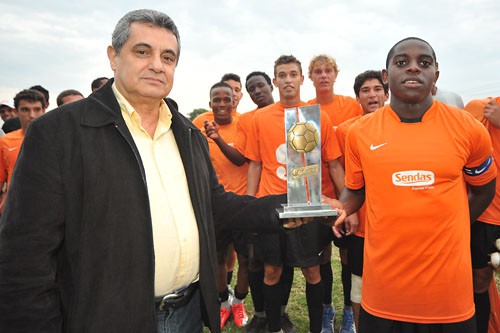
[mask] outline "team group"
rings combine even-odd
[[[417,231],[411,221],[426,221],[437,237],[456,221],[445,211],[441,212],[450,223],[434,225],[426,217],[438,221],[437,212],[445,207],[430,208],[441,193],[436,184],[450,180],[439,179],[442,166],[428,166],[432,162],[425,147],[438,155],[455,152],[457,143],[446,137],[451,134],[421,124],[433,113],[446,113],[449,107],[464,109],[463,101],[457,94],[437,88],[433,77],[421,78],[420,73],[437,66],[434,53],[428,44],[417,39],[407,39],[404,43],[425,44],[431,51],[427,60],[420,54],[413,59],[394,59],[395,67],[405,68],[405,75],[397,78],[392,94],[408,104],[426,98],[430,110],[398,112],[385,104],[389,97],[388,72],[369,70],[358,75],[353,83],[356,99],[334,93],[334,86],[339,70],[335,59],[327,55],[316,56],[310,62],[307,73],[316,90],[316,98],[303,103],[299,92],[304,79],[301,62],[292,56],[280,56],[274,64],[274,80],[263,72],[251,72],[243,84],[257,109],[241,114],[236,111],[242,95],[242,84],[238,74],[227,74],[210,89],[210,111],[196,117],[192,122],[208,136],[211,159],[220,181],[228,191],[260,197],[273,194],[286,193],[286,152],[284,110],[314,104],[321,104],[322,193],[329,198],[338,198],[346,186],[356,196],[365,191],[367,173],[379,181],[376,193],[385,192],[384,196],[377,196],[375,207],[383,210],[388,220],[387,233],[375,234],[378,239],[370,242],[365,250],[389,261],[386,272],[377,261],[364,270],[378,283],[362,294],[369,293],[368,303],[380,304],[380,308],[365,305],[363,309],[372,309],[377,314],[402,321],[444,322],[453,316],[453,310],[431,305],[442,302],[431,295],[426,303],[426,292],[415,287],[416,278],[423,273],[427,279],[443,270],[456,280],[456,269],[466,263],[467,255],[437,264],[436,257],[443,258],[444,253],[438,251],[427,259],[433,261],[432,268],[422,272],[419,253],[407,241],[413,236],[420,247],[438,247],[432,238],[412,235]],[[243,332],[259,332],[268,326],[270,332],[295,332],[294,327],[286,311],[293,275],[293,267],[300,267],[306,280],[306,294],[311,332],[332,332],[335,313],[332,303],[331,240],[322,224],[308,225],[284,234],[244,234],[235,232],[217,237],[218,267],[218,289],[221,302],[221,329],[231,316],[238,327],[246,326]],[[367,197],[367,203],[352,211],[343,230],[349,237],[334,237],[333,241],[340,251],[344,305],[340,333],[355,332],[359,327],[367,207],[370,201]],[[472,259],[474,289],[458,308],[462,320],[472,313],[463,312],[473,294],[479,331],[486,332],[489,318],[488,291],[493,274],[487,258],[499,233],[500,218],[498,185],[494,202],[473,226]],[[494,99],[470,101],[466,108],[487,128],[497,148],[500,120],[500,107]],[[468,162],[459,169],[469,177],[471,186],[484,183],[490,194],[496,190],[490,182],[494,169],[491,153],[486,146],[482,156],[472,163],[463,157],[461,162]],[[386,115],[369,127],[374,142],[363,140],[365,153],[356,138],[347,139],[349,130],[359,119],[379,109]],[[464,200],[463,189],[458,189],[454,199],[450,194],[443,198],[463,221],[468,215],[465,209],[467,203],[457,212],[453,205]],[[256,315],[248,322],[243,302],[250,288]],[[443,289],[436,281],[436,292],[449,293],[466,287],[469,278]],[[402,146],[389,153],[386,145],[394,146],[403,138],[417,142],[422,158],[404,141],[398,143]],[[234,248],[239,262],[237,281],[234,293],[229,286],[234,265]],[[414,164],[394,173],[405,149],[411,153],[404,162]],[[344,181],[344,168],[357,172]],[[279,92],[279,101],[275,103],[272,94],[275,86]],[[456,120],[443,117],[447,127],[453,126]],[[390,170],[389,184],[379,179]],[[429,135],[433,142],[421,142],[421,135]],[[396,206],[392,217],[385,205]],[[483,128],[482,139],[486,145],[489,139]],[[476,213],[481,212],[485,203],[479,201]],[[373,212],[374,224],[378,227],[378,214]],[[471,116],[465,116],[468,121],[478,126]],[[411,226],[398,226],[393,223],[404,222]],[[414,94],[403,99],[399,94]],[[355,144],[346,148],[346,141]],[[404,191],[396,196],[395,189]],[[366,134],[366,128],[357,129]],[[437,138],[441,145],[433,143]],[[409,305],[404,299],[412,299]],[[453,181],[460,179],[456,174]]]

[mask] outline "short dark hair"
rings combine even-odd
[[[21,100],[24,100],[30,102],[30,103],[41,102],[42,106],[44,109],[47,107],[47,103],[45,98],[43,94],[40,92],[34,89],[25,89],[16,94],[14,98],[14,105],[17,110],[18,108]]]
[[[394,54],[394,50],[396,47],[397,46],[402,43],[410,40],[414,40],[422,42],[426,44],[430,47],[434,61],[437,62],[437,60],[435,52],[431,45],[426,41],[420,38],[416,37],[407,37],[394,44],[388,53],[386,61],[386,70],[389,66],[389,63]]]
[[[264,72],[258,71],[254,71],[247,75],[246,80],[245,86],[248,92],[247,84],[249,79],[255,76],[260,76],[264,77],[264,78],[269,85],[272,86],[272,81],[270,77]]]
[[[177,55],[177,62],[178,64],[181,49],[180,36],[177,27],[172,19],[166,14],[150,9],[140,9],[138,10],[130,11],[121,18],[116,25],[112,35],[112,45],[117,54],[119,54],[123,46],[130,36],[130,25],[136,22],[148,24],[171,31],[176,38],[178,46]]]
[[[276,78],[276,70],[277,66],[285,64],[295,63],[299,66],[300,72],[301,75],[302,73],[302,69],[301,62],[296,58],[292,55],[283,55],[276,59],[276,60],[274,64],[274,75]]]
[[[381,83],[384,89],[384,91],[387,95],[388,91],[388,85],[383,82],[381,71],[372,70],[368,70],[358,75],[355,79],[353,89],[354,87],[354,90],[355,94],[358,98],[361,87],[367,80],[376,79]]]
[[[230,85],[222,81],[219,82],[215,83],[210,89],[210,97],[213,90],[220,87],[228,88],[231,92],[231,97],[233,93]]]
[[[49,101],[49,91],[40,85],[35,85],[29,88],[30,89],[35,90],[39,92],[44,96],[46,100],[46,104],[44,105],[48,105]]]
[[[240,83],[241,85],[241,80],[239,75],[232,73],[227,73],[223,75],[221,79],[221,82],[226,82],[224,81],[232,80]]]
[[[72,96],[75,95],[79,96],[84,97],[83,94],[78,91],[73,89],[68,89],[70,90],[65,90],[60,93],[57,97],[56,101],[58,106],[64,105],[63,104],[63,99],[68,96]]]
[[[109,80],[107,77],[99,77],[95,79],[94,79],[91,84],[91,90],[93,91],[99,89],[103,84],[102,85],[101,81],[106,80],[106,81]]]

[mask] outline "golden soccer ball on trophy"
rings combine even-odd
[[[319,133],[316,127],[313,123],[309,122],[298,122],[293,125],[289,130],[287,135],[288,139],[288,143],[292,149],[300,153],[308,153],[312,151],[319,143]]]

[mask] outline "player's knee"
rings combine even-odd
[[[473,269],[473,285],[474,293],[483,293],[487,291],[491,282],[491,281],[493,274],[492,269],[489,267],[486,267],[478,269]]]
[[[316,284],[320,282],[321,280],[319,265],[309,267],[305,268],[301,268],[303,274],[307,282],[311,284]]]
[[[350,297],[352,302],[360,304],[361,302],[362,281],[362,277],[354,274],[351,274],[351,293]]]
[[[281,276],[282,271],[282,267],[280,266],[271,266],[265,265],[265,275],[264,277],[266,284],[273,284],[278,283]]]

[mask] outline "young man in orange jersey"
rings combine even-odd
[[[348,260],[351,272],[351,291],[350,296],[354,317],[355,326],[358,330],[362,283],[361,281],[363,265],[364,235],[365,216],[366,216],[364,204],[358,212],[359,223],[357,231],[350,238],[348,245]],[[371,113],[379,108],[383,107],[388,98],[388,85],[383,83],[381,71],[368,70],[360,74],[355,78],[354,87],[357,102],[363,107],[363,116]],[[342,153],[345,154],[345,143],[348,130],[362,116],[358,116],[341,123],[337,128],[336,133]],[[341,160],[344,166],[345,164],[344,155]]]
[[[210,153],[210,157],[220,183],[224,186],[225,190],[240,194],[246,194],[246,179],[248,167],[247,163],[240,166],[235,165],[226,157],[224,152],[225,146],[231,146],[236,136],[237,128],[237,120],[233,119],[232,113],[233,101],[233,94],[231,86],[223,82],[218,82],[211,87],[209,105],[212,110],[214,118],[213,123],[206,119],[203,128],[208,138]],[[220,312],[222,330],[232,313],[235,324],[239,327],[246,325],[248,318],[243,302],[248,292],[248,254],[246,248],[246,233],[227,231],[216,236],[218,268],[217,266],[217,286],[221,303]],[[234,291],[234,297],[231,301],[227,284],[227,275],[226,259],[229,247],[233,253],[235,247],[237,249],[239,266],[237,284]],[[235,246],[230,246],[234,242]]]
[[[246,156],[250,161],[247,188],[247,193],[259,197],[268,193],[286,193],[287,189],[286,178],[286,146],[284,134],[284,109],[308,105],[300,100],[300,88],[304,79],[300,62],[294,56],[281,56],[275,61],[273,83],[279,89],[280,101],[265,108],[256,111],[253,120],[251,132],[247,140]],[[283,264],[301,268],[307,282],[306,287],[306,295],[308,306],[310,323],[309,328],[312,333],[319,333],[321,329],[323,285],[319,271],[319,254],[331,239],[321,231],[323,226],[317,223],[311,223],[304,229],[300,228],[291,233],[270,235],[259,235],[258,244],[264,256],[263,260],[265,269],[264,282],[264,294],[269,332],[280,332],[281,287],[278,283],[282,273]],[[340,152],[330,121],[326,113],[321,112],[321,123],[322,159],[330,165],[330,173],[323,176],[332,176],[338,189],[343,187],[343,169],[338,160]]]
[[[6,190],[2,195],[0,206],[0,214],[3,210],[7,191],[11,181],[15,164],[17,160],[22,143],[27,129],[31,121],[45,113],[47,103],[44,96],[39,91],[29,89],[20,91],[14,98],[14,106],[17,111],[21,126],[21,129],[11,132],[0,138],[0,184],[5,185]]]
[[[354,98],[334,93],[334,84],[339,72],[338,66],[334,58],[328,55],[323,54],[314,57],[311,59],[308,70],[309,76],[316,90],[316,98],[309,101],[310,104],[320,104],[322,110],[327,113],[335,129],[341,123],[347,120],[362,114],[361,107]],[[347,241],[344,240],[334,239],[334,243],[339,249],[342,267],[341,273],[344,299],[344,304],[341,333],[354,333],[354,324],[353,315],[350,298],[351,284],[351,272],[348,264],[347,255]],[[331,266],[331,244],[322,254],[323,261],[320,266],[322,279],[325,281],[325,293],[323,301],[324,310],[323,313],[323,333],[333,333],[333,325],[335,317],[335,311],[332,305],[332,296],[333,274]],[[332,198],[337,198],[338,189],[336,190],[332,181],[329,177],[323,177],[322,188],[323,195]],[[327,165],[323,164],[322,172],[326,174],[328,171]]]
[[[358,210],[366,199],[366,229],[363,274],[363,289],[359,327],[361,332],[399,332],[403,333],[424,332],[476,332],[474,309],[470,247],[470,226],[489,205],[495,193],[496,168],[492,164],[492,146],[487,130],[470,115],[461,110],[432,99],[431,90],[438,77],[438,67],[434,50],[427,41],[414,37],[399,40],[389,51],[383,77],[391,91],[390,104],[358,120],[348,131],[346,146],[346,184],[339,201],[333,200],[332,206],[343,210],[347,215]],[[341,236],[342,216],[333,227],[336,236]],[[463,183],[468,183],[470,189],[468,194]]]
[[[494,243],[497,238],[500,238],[500,182],[497,181],[496,188],[495,197],[490,205],[487,209],[477,220],[472,226],[471,233],[471,247],[474,290],[474,300],[476,311],[477,333],[486,333],[488,330],[488,325],[490,314],[490,298],[488,290],[493,276],[492,266],[488,265],[489,258],[488,254],[495,251]],[[474,115],[487,129],[491,137],[493,148],[494,159],[498,169],[500,161],[500,97],[480,100],[472,100],[465,106],[465,110]]]
[[[227,73],[222,76],[221,81],[226,83],[231,86],[233,93],[233,114],[237,114],[237,108],[243,96],[241,79],[239,75],[232,73]]]

